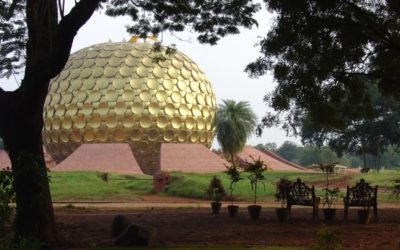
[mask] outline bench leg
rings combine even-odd
[[[379,221],[378,216],[378,212],[377,205],[374,205],[373,210],[374,208],[374,219],[375,221]]]
[[[291,205],[289,204],[287,204],[288,216],[290,220],[292,218],[291,211]]]
[[[344,219],[347,220],[348,216],[348,206],[346,205],[344,205]]]

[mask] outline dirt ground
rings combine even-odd
[[[156,246],[207,245],[232,245],[245,246],[254,245],[277,246],[299,246],[306,247],[315,241],[314,233],[325,224],[330,226],[337,230],[343,242],[345,249],[366,249],[395,250],[400,249],[400,204],[384,204],[379,209],[379,221],[366,225],[358,224],[356,209],[350,209],[348,221],[343,220],[343,209],[338,207],[335,221],[327,224],[323,219],[322,211],[320,211],[320,220],[312,221],[312,208],[293,206],[292,213],[293,218],[288,223],[278,223],[274,209],[278,204],[263,204],[260,220],[251,220],[248,215],[246,203],[241,202],[238,216],[234,218],[227,217],[226,202],[219,215],[212,215],[207,202],[190,199],[179,199],[172,200],[167,198],[147,197],[141,202],[135,203],[93,204],[88,208],[89,204],[74,204],[85,208],[77,208],[67,209],[60,205],[56,206],[57,227],[62,249],[68,249],[98,246],[112,246],[114,240],[111,236],[111,224],[115,215],[120,214],[126,215],[134,223],[156,227],[157,233]]]

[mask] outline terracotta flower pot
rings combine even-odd
[[[276,214],[279,222],[286,222],[288,217],[288,209],[286,208],[276,208],[275,211],[276,209]]]
[[[236,217],[236,216],[238,212],[239,206],[235,205],[228,205],[227,207],[229,215],[229,217]]]
[[[323,211],[324,217],[326,221],[333,221],[335,217],[336,211],[336,209],[334,208],[324,208]]]
[[[257,205],[250,205],[249,207],[248,205],[248,209],[249,215],[251,219],[255,219],[255,220],[259,218],[261,210],[261,206]]]
[[[221,208],[221,203],[219,202],[211,202],[212,214],[219,214],[219,212]]]

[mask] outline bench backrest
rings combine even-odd
[[[309,204],[313,204],[313,203],[315,199],[315,191],[314,186],[310,187],[309,187],[303,182],[302,182],[300,178],[296,178],[298,179],[294,182],[293,182],[290,188],[288,198],[288,203],[291,204],[305,204],[303,205]]]
[[[362,178],[354,187],[351,187],[347,186],[347,191],[345,199],[348,204],[353,205],[360,205],[364,206],[371,205],[375,204],[377,200],[377,186],[373,187]]]

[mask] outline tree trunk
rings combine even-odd
[[[56,237],[56,231],[52,204],[46,167],[44,158],[41,135],[43,125],[42,110],[42,104],[27,96],[21,89],[13,92],[2,92],[0,104],[4,104],[0,107],[1,133],[12,164],[12,171],[14,179],[14,186],[16,194],[16,208],[15,233],[16,241],[26,240],[29,244],[40,243],[34,241],[40,240],[41,249],[49,249],[55,243]]]

